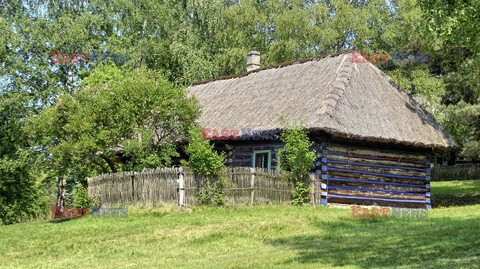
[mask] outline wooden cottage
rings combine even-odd
[[[307,127],[317,155],[315,172],[321,180],[318,184],[321,203],[360,204],[423,208],[430,208],[430,168],[433,153],[454,150],[457,146],[455,141],[441,125],[410,96],[403,91],[386,75],[371,63],[352,63],[351,53],[320,57],[259,69],[259,53],[248,55],[248,72],[228,77],[195,83],[189,87],[189,92],[197,98],[203,110],[198,123],[204,128],[205,137],[215,139],[216,148],[228,152],[228,166],[259,167],[274,169],[281,163],[277,155],[284,145],[276,136],[283,128],[282,122],[301,122]]]

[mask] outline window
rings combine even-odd
[[[285,148],[279,148],[281,149],[277,149],[276,156],[277,163],[276,168],[279,169],[281,168],[281,152],[284,152],[285,150]]]
[[[271,151],[269,150],[261,150],[257,151],[254,151],[253,154],[253,167],[256,168],[261,168],[270,169],[271,167]]]

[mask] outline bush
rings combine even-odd
[[[7,225],[36,218],[41,215],[45,208],[44,197],[39,184],[35,179],[32,172],[31,165],[31,158],[26,151],[19,150],[17,155],[0,158],[0,223]]]
[[[304,205],[309,203],[309,192],[310,190],[308,186],[308,175],[310,170],[314,164],[316,154],[315,151],[310,151],[309,149],[312,145],[303,126],[289,126],[281,135],[281,140],[285,142],[285,150],[280,153],[280,159],[282,160],[281,169],[292,172],[290,178],[295,184],[295,190],[293,191],[292,204],[297,205]]]
[[[295,205],[306,205],[308,204],[310,199],[309,195],[310,191],[310,188],[305,186],[306,184],[302,181],[300,181],[295,184],[295,190],[292,191],[292,204]]]
[[[213,202],[216,206],[220,206],[225,205],[226,200],[223,192],[224,186],[224,177],[223,175],[219,175],[217,180],[215,184],[215,192],[213,200]]]
[[[198,204],[203,205],[210,205],[212,202],[212,193],[213,191],[211,187],[209,182],[207,182],[204,187],[197,186],[197,200]]]
[[[210,144],[208,140],[202,140],[202,135],[200,129],[195,129],[190,134],[190,139],[189,144],[186,150],[189,156],[189,162],[183,162],[183,164],[189,166],[194,172],[206,177],[204,177],[207,182],[197,182],[197,195],[198,203],[204,205],[209,205],[213,203],[216,205],[221,205],[225,204],[225,200],[223,192],[223,181],[224,183],[223,174],[226,165],[224,164],[225,158],[223,154],[219,154],[214,150],[214,146]]]
[[[99,205],[99,203],[98,199],[91,197],[88,196],[88,190],[85,186],[81,185],[78,185],[74,188],[73,193],[73,206],[77,208],[85,208],[94,207]]]

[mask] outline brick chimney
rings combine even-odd
[[[260,52],[256,51],[250,51],[248,52],[247,53],[247,64],[246,66],[247,72],[255,70],[260,68]]]

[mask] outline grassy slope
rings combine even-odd
[[[126,267],[245,268],[298,268],[357,267],[361,268],[382,267],[402,268],[421,267],[465,268],[480,267],[480,205],[432,209],[426,219],[350,219],[351,209],[320,207],[264,206],[238,208],[201,208],[181,210],[174,208],[162,208],[154,210],[129,210],[129,217],[125,219],[79,219],[60,222],[40,221],[0,227],[0,267],[50,267],[54,268],[83,267],[121,268]]]

